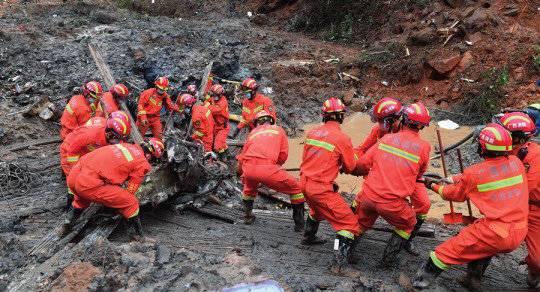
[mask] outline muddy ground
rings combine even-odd
[[[59,112],[74,88],[89,80],[100,78],[87,49],[88,42],[96,43],[108,61],[117,80],[126,83],[136,92],[145,87],[144,71],[153,68],[173,77],[178,84],[199,78],[200,72],[210,60],[220,61],[217,72],[222,77],[237,80],[250,75],[259,78],[277,104],[281,121],[291,134],[301,135],[300,126],[318,121],[320,101],[329,94],[347,95],[354,80],[337,81],[338,66],[326,60],[360,54],[361,49],[312,39],[303,35],[256,26],[246,17],[222,19],[215,15],[184,18],[146,15],[97,3],[43,1],[39,4],[9,1],[12,5],[1,4],[0,19],[0,141],[4,147],[0,152],[0,170],[10,175],[9,185],[2,184],[0,202],[0,290],[16,291],[35,290],[174,290],[193,291],[214,290],[244,282],[273,279],[289,290],[395,290],[406,290],[406,278],[412,275],[429,250],[460,228],[435,224],[435,238],[418,238],[423,257],[417,258],[405,254],[397,267],[385,270],[377,265],[389,233],[373,230],[361,242],[357,251],[361,261],[356,265],[364,275],[358,279],[332,276],[326,269],[332,257],[332,232],[327,224],[323,224],[321,234],[330,241],[324,246],[308,247],[300,245],[300,234],[293,232],[290,212],[262,199],[258,200],[257,222],[252,227],[239,224],[238,198],[232,208],[208,206],[227,216],[230,220],[213,219],[193,211],[173,212],[166,204],[159,208],[142,210],[143,227],[155,242],[129,243],[122,225],[107,239],[92,240],[82,236],[76,238],[52,257],[31,256],[32,249],[62,223],[65,186],[58,163],[58,143],[49,143],[57,137],[59,128],[55,122],[14,114],[39,97],[46,96],[55,101]],[[490,287],[506,290],[525,286],[524,249],[496,258],[487,273],[486,284]],[[436,290],[461,290],[457,279],[464,274],[464,267],[457,267],[439,278]],[[46,143],[21,149],[20,144],[39,141]],[[356,97],[354,105],[362,108],[362,100]]]

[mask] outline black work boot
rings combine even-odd
[[[418,216],[416,217],[417,221],[415,226],[413,230],[410,235],[409,239],[405,242],[404,247],[405,251],[412,255],[417,256],[420,254],[419,252],[412,241],[416,236],[425,220],[425,219]]]
[[[535,291],[540,291],[540,274],[538,274],[534,273],[529,270],[529,272],[527,278],[527,284],[528,284],[530,288],[533,288],[537,290]]]
[[[482,278],[491,260],[491,257],[486,258],[469,262],[467,265],[467,273],[464,279],[461,280],[461,283],[467,288],[472,291],[476,291],[480,292],[483,291],[482,284]]]
[[[430,257],[426,262],[424,262],[417,272],[413,280],[412,284],[414,288],[423,289],[428,288],[435,280],[439,276],[443,270],[436,266]]]
[[[351,277],[356,277],[360,276],[360,272],[352,267],[349,263],[349,259],[354,243],[354,239],[348,238],[338,234],[336,237],[334,245],[334,259],[332,264],[330,270],[333,274]]]
[[[142,228],[142,226],[139,215],[137,215],[127,219],[128,227],[127,232],[130,239],[131,240],[139,241],[143,241],[144,236]]]
[[[61,229],[60,230],[59,235],[62,237],[66,235],[71,232],[73,227],[75,223],[82,213],[83,209],[76,208],[70,207],[68,211],[63,225]]]
[[[244,219],[244,224],[249,225],[253,224],[256,218],[254,214],[253,213],[253,207],[254,201],[252,200],[243,200],[244,206],[244,210],[245,214]]]
[[[305,226],[304,235],[303,239],[301,243],[304,245],[312,245],[323,244],[327,241],[316,236],[319,226],[319,222],[315,220],[310,216],[308,216],[306,220]]]
[[[304,203],[299,203],[301,204],[296,204],[292,205],[293,213],[293,219],[295,224],[294,229],[295,232],[300,232],[304,230],[305,222],[305,218],[304,214],[305,212],[304,207]]]
[[[66,197],[66,203],[65,208],[66,212],[69,212],[71,208],[74,197],[74,195],[69,192],[67,192]]]
[[[363,233],[353,239],[354,240],[351,248],[350,255],[348,261],[351,264],[357,264],[359,261],[359,257],[355,256],[355,254],[354,252],[357,246],[359,241],[363,234]]]
[[[383,254],[382,263],[383,266],[389,266],[397,262],[397,256],[401,250],[404,246],[407,240],[395,232],[393,232],[393,233],[389,240],[388,241]]]

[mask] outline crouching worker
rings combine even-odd
[[[293,210],[293,217],[295,224],[294,230],[298,232],[304,230],[304,204],[305,200],[299,184],[297,180],[280,167],[286,162],[288,155],[288,142],[286,134],[283,129],[275,124],[274,116],[264,110],[257,113],[254,123],[255,128],[249,135],[243,148],[241,153],[238,157],[239,169],[242,174],[243,190],[243,200],[245,211],[245,224],[252,224],[255,219],[252,211],[254,200],[258,193],[257,189],[259,184],[263,184],[276,191],[290,195],[290,198]]]
[[[97,203],[107,207],[115,209],[127,220],[129,228],[128,233],[133,240],[142,240],[143,234],[139,214],[139,202],[135,195],[146,174],[150,171],[151,167],[149,161],[153,158],[161,158],[165,147],[162,142],[154,137],[141,145],[122,143],[102,147],[82,157],[70,173],[67,181],[69,187],[75,192],[75,197],[62,230],[63,235],[68,233],[82,212],[92,203]]]
[[[452,184],[440,185],[426,179],[426,186],[439,194],[443,199],[462,202],[469,198],[478,208],[484,216],[465,228],[456,236],[436,247],[427,260],[418,271],[412,285],[417,288],[427,288],[441,272],[448,269],[450,265],[467,264],[467,275],[463,284],[473,291],[481,291],[481,279],[492,257],[500,253],[508,253],[517,248],[527,235],[528,197],[527,181],[525,168],[518,158],[510,154],[512,150],[512,138],[509,132],[497,124],[490,124],[479,133],[479,155],[486,160],[468,168],[461,174],[451,178]]]

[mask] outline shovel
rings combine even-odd
[[[469,199],[466,200],[468,211],[469,216],[463,216],[463,220],[466,225],[468,225],[474,222],[477,218],[474,217],[472,213],[472,211],[471,204]],[[463,173],[464,169],[461,151],[461,149],[457,148],[459,149],[456,149],[461,173]]]
[[[443,223],[446,224],[459,224],[463,223],[463,217],[462,213],[458,213],[454,211],[453,201],[449,201],[450,211],[450,213],[447,213],[443,215]],[[446,166],[445,155],[444,151],[441,151],[441,159],[443,170],[444,176],[448,178],[448,175]],[[444,149],[440,132],[440,128],[436,130],[438,140],[439,148],[440,150]]]

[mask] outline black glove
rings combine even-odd
[[[241,130],[241,129],[237,127],[232,133],[231,136],[232,138],[236,138],[236,137],[239,133]]]
[[[338,192],[339,190],[339,185],[338,184],[334,182],[333,185],[333,190],[334,192]]]
[[[526,157],[528,154],[528,147],[523,147],[519,149],[517,155],[518,158],[523,161]]]
[[[436,179],[429,177],[425,176],[427,177],[423,177],[423,182],[426,187],[426,188],[431,189],[432,189],[432,185],[435,183],[436,183],[440,182]]]

